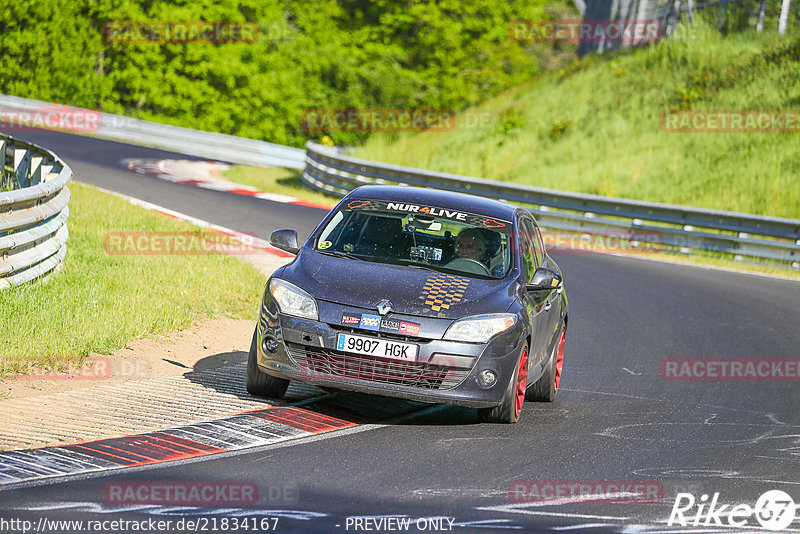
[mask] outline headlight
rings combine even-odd
[[[280,279],[274,278],[270,282],[269,287],[269,291],[278,306],[280,312],[285,314],[309,319],[318,320],[318,311],[316,302],[310,294],[296,286]]]
[[[484,343],[496,335],[506,331],[513,327],[517,321],[517,316],[512,314],[488,314],[461,319],[452,324],[447,330],[444,336],[444,340]]]

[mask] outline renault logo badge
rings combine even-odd
[[[392,306],[389,300],[384,299],[379,302],[377,306],[377,310],[380,315],[384,316],[392,311]]]

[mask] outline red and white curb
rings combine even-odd
[[[278,406],[243,413],[230,417],[153,432],[117,438],[104,439],[77,444],[37,449],[0,452],[0,486],[39,479],[111,470],[185,459],[255,447],[356,426],[358,423],[296,407]]]
[[[230,165],[213,161],[171,160],[141,159],[126,159],[121,162],[130,170],[137,173],[155,177],[166,181],[195,186],[201,188],[252,197],[270,201],[324,209],[329,211],[330,207],[285,195],[261,191],[253,187],[235,183],[214,177],[216,173],[230,169]]]
[[[0,487],[66,476],[98,474],[108,471],[199,458],[225,452],[239,451],[337,431],[366,431],[378,428],[387,423],[396,423],[444,409],[446,405],[429,406],[413,401],[353,394],[344,394],[299,401],[306,406],[271,406],[217,419],[122,437],[101,439],[75,444],[34,449],[5,451],[0,452]]]

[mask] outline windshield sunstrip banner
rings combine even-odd
[[[487,228],[508,235],[512,234],[513,227],[512,222],[457,210],[425,205],[371,200],[350,200],[343,207],[347,209],[365,211],[403,214],[417,214],[429,217],[438,217],[466,223],[473,226]]]

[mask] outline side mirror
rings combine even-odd
[[[561,285],[562,281],[561,275],[555,271],[542,267],[540,267],[535,271],[531,282],[526,285],[526,289],[529,291],[548,291],[556,289]]]
[[[298,240],[298,235],[296,231],[291,229],[280,229],[273,232],[270,237],[270,244],[277,248],[296,255],[299,251]]]

